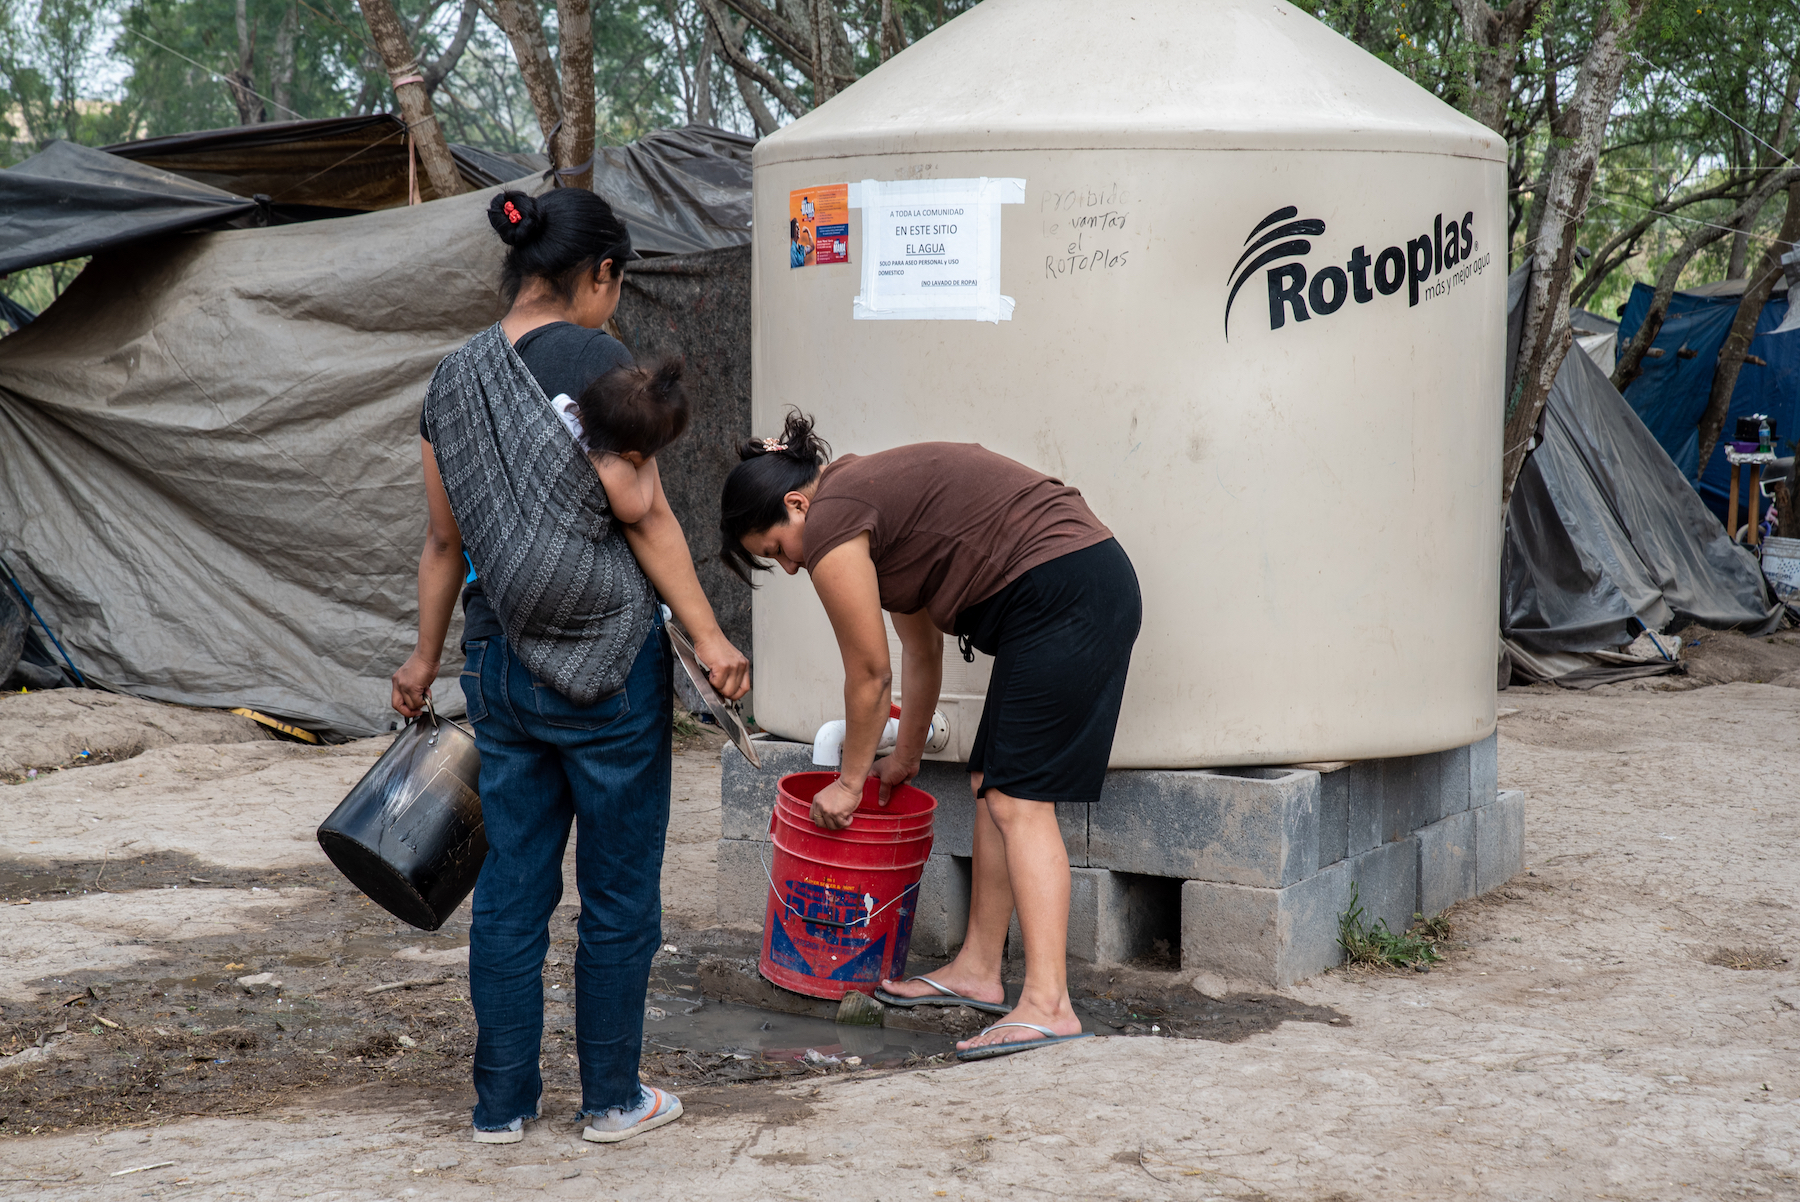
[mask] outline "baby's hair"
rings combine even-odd
[[[576,400],[582,426],[590,451],[620,454],[635,452],[649,459],[677,439],[687,427],[691,410],[681,381],[685,364],[678,355],[647,364],[616,368],[590,383]]]

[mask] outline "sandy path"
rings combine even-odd
[[[1800,691],[1744,683],[1675,694],[1647,690],[1608,696],[1512,690],[1502,700],[1519,711],[1502,721],[1502,783],[1528,790],[1527,858],[1533,872],[1457,915],[1465,950],[1430,975],[1325,975],[1292,993],[1345,1014],[1346,1024],[1291,1023],[1236,1043],[1111,1038],[985,1065],[745,1092],[737,1111],[710,1106],[669,1129],[613,1149],[581,1144],[565,1121],[539,1123],[516,1148],[471,1146],[461,1099],[391,1097],[373,1088],[283,1112],[0,1142],[0,1172],[22,1196],[431,1198],[594,1197],[1053,1197],[1357,1199],[1477,1197],[1650,1199],[1800,1197],[1800,983],[1794,963],[1743,972],[1705,962],[1721,949],[1768,949],[1771,961],[1800,952],[1795,917]],[[113,1180],[107,1174],[164,1160],[174,1164]],[[696,803],[690,833],[704,829]]]

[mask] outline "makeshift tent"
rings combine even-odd
[[[1642,633],[1695,622],[1714,627],[1758,627],[1780,620],[1780,606],[1770,606],[1756,559],[1730,539],[1602,370],[1584,354],[1569,354],[1559,370],[1544,411],[1539,442],[1523,466],[1508,505],[1502,564],[1501,624],[1504,636],[1529,652],[1543,654],[1615,651]],[[1514,321],[1522,307],[1526,266],[1508,281]]]
[[[1571,325],[1577,345],[1597,364],[1610,374],[1616,360],[1618,323],[1578,308],[1571,310]]]
[[[1725,517],[1730,480],[1724,449],[1739,417],[1760,412],[1774,417],[1783,449],[1800,434],[1800,331],[1772,334],[1789,312],[1790,295],[1784,278],[1761,312],[1747,360],[1739,372],[1721,439],[1704,471],[1698,470],[1698,422],[1708,403],[1719,352],[1733,322],[1744,291],[1744,280],[1730,280],[1674,293],[1666,319],[1643,362],[1643,373],[1624,391],[1627,401],[1687,478],[1694,481],[1702,497],[1721,521]],[[1637,283],[1626,305],[1618,331],[1621,345],[1629,342],[1641,327],[1655,292],[1649,285]]]
[[[387,677],[412,649],[416,620],[415,572],[424,526],[417,423],[425,385],[440,358],[499,316],[495,287],[502,248],[487,223],[490,189],[427,204],[288,226],[172,236],[100,253],[54,305],[0,347],[0,549],[84,673],[111,688],[188,705],[247,706],[341,734],[370,734],[390,727]],[[717,495],[748,429],[749,353],[748,229],[732,232],[739,245],[636,263],[628,274],[617,324],[634,353],[684,352],[693,373],[697,418],[685,437],[661,457],[667,489],[728,635],[749,650],[748,591],[716,562]],[[705,215],[659,212],[660,228],[726,231]],[[453,635],[437,697],[460,705]]]
[[[253,200],[82,146],[59,141],[16,166],[0,172],[0,273],[76,258],[162,234],[204,226],[218,226],[253,214],[258,208]]]
[[[169,136],[95,150],[60,141],[0,175],[0,273],[75,258],[149,237],[184,230],[281,224],[403,206],[408,200],[408,165],[404,123],[389,114],[368,117],[268,124]],[[710,126],[656,132],[631,145],[600,151],[594,189],[608,198],[633,231],[634,246],[643,254],[685,254],[749,243],[751,140]],[[537,155],[503,155],[452,144],[451,153],[467,185],[486,189],[547,170],[547,161]],[[424,200],[436,197],[421,171],[418,175]]]

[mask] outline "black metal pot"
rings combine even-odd
[[[437,716],[427,700],[427,714],[409,725],[317,830],[318,842],[335,866],[362,892],[396,917],[423,930],[438,930],[471,891],[488,850],[478,794],[479,756],[473,735],[459,724]]]

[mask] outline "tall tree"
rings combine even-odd
[[[1568,302],[1575,252],[1607,125],[1625,69],[1626,53],[1648,0],[1612,0],[1601,8],[1590,48],[1583,59],[1570,102],[1552,119],[1552,151],[1533,205],[1542,212],[1532,244],[1533,270],[1527,291],[1513,396],[1509,400],[1503,444],[1501,503],[1507,500],[1530,447],[1531,437],[1556,376],[1572,342]]]
[[[361,0],[361,6],[372,37],[386,65],[402,115],[427,176],[439,197],[455,196],[464,191],[464,184],[433,111],[431,100],[424,87],[425,79],[409,44],[405,29],[389,0]]]

